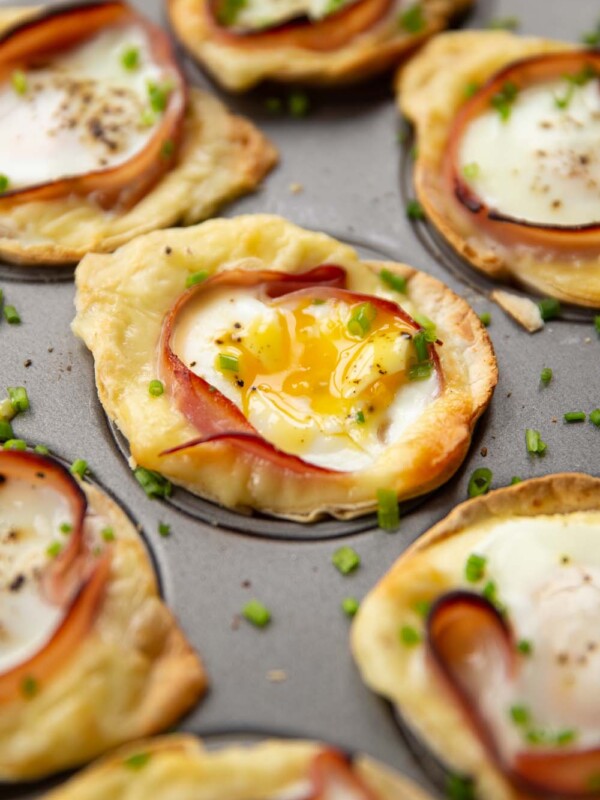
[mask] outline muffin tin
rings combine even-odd
[[[176,488],[170,501],[148,500],[127,465],[128,445],[106,418],[95,393],[92,357],[70,331],[74,293],[71,269],[30,269],[0,265],[0,288],[22,316],[21,326],[0,323],[0,375],[4,386],[26,385],[32,410],[14,420],[15,435],[44,445],[68,461],[85,457],[96,481],[109,489],[144,530],[167,600],[208,668],[211,692],[178,727],[218,742],[273,735],[321,738],[347,749],[363,751],[399,769],[439,797],[439,771],[396,721],[390,707],[362,685],[348,649],[349,621],[339,606],[345,596],[362,597],[413,540],[467,496],[468,477],[477,466],[492,469],[494,487],[506,485],[514,475],[526,477],[561,471],[600,472],[600,431],[588,423],[569,425],[562,421],[563,412],[600,407],[600,341],[589,312],[572,310],[533,337],[520,329],[486,298],[491,285],[445,248],[426,225],[407,221],[403,197],[411,196],[409,143],[398,144],[399,123],[388,76],[366,86],[329,93],[310,93],[312,111],[304,119],[269,115],[265,101],[286,91],[267,87],[246,97],[223,96],[182,53],[189,79],[220,94],[232,109],[253,119],[281,149],[281,164],[258,192],[227,207],[225,216],[257,212],[278,213],[305,227],[323,231],[352,244],[366,257],[403,261],[435,275],[468,300],[478,313],[491,311],[490,334],[499,360],[500,380],[492,405],[477,427],[469,455],[457,475],[437,492],[405,509],[398,533],[378,531],[374,515],[348,522],[326,520],[307,526],[226,511]],[[464,24],[483,28],[493,19],[518,16],[521,32],[574,40],[599,22],[595,0],[566,4],[556,0],[482,0]],[[360,569],[343,578],[331,564],[331,555],[342,543],[354,547],[363,559]],[[240,618],[241,607],[255,596],[272,610],[272,624],[260,631]],[[56,781],[30,786],[0,786],[0,799],[36,797]],[[544,457],[529,456],[525,447],[525,428],[539,429],[549,448]],[[159,0],[137,0],[140,9],[167,26]],[[555,376],[548,388],[540,386],[540,371],[549,365]],[[171,525],[170,538],[158,535],[158,522]]]

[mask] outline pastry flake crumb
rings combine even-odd
[[[544,328],[544,323],[538,305],[533,301],[528,298],[513,294],[503,290],[494,290],[491,294],[491,299],[498,305],[514,320],[530,333],[533,333]]]
[[[296,182],[292,182],[289,186],[289,190],[291,194],[299,194],[303,192],[304,188],[303,184]]]
[[[267,681],[274,683],[279,683],[283,682],[287,680],[287,674],[285,670],[279,669],[272,669],[267,672]]]

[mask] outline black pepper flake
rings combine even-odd
[[[7,479],[6,478],[3,474],[0,474],[0,485],[1,485],[6,482]]]
[[[172,249],[170,246],[166,246],[164,251],[166,255],[171,255],[172,251]]]
[[[11,582],[8,587],[10,591],[15,592],[21,588],[25,582],[25,576],[22,574],[18,574]]]
[[[236,329],[241,329],[242,327],[241,323],[237,322],[235,322],[233,326]]]
[[[24,367],[27,368],[33,364],[32,359],[26,359],[24,362]]]
[[[196,361],[192,361],[191,363],[190,361],[190,367],[192,367],[196,366],[197,362]]]
[[[47,476],[46,475],[45,473],[40,471],[35,473],[36,477],[43,479]]]
[[[243,380],[241,379],[237,379],[236,381],[236,385],[241,388],[245,387],[243,386],[245,385]]]

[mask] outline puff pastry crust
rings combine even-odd
[[[278,43],[277,34],[273,33],[273,45],[265,47],[236,46],[235,42],[225,41],[214,33],[214,28],[209,21],[207,0],[169,0],[168,8],[173,29],[192,57],[206,67],[220,84],[232,91],[244,91],[266,79],[320,85],[338,85],[363,79],[392,66],[428,38],[446,27],[451,18],[469,8],[474,0],[425,0],[421,3],[425,26],[415,34],[402,30],[398,22],[399,6],[394,2],[390,11],[376,24],[337,49],[328,51],[319,51]]]
[[[600,513],[600,479],[581,474],[564,473],[531,480],[464,502],[414,543],[363,601],[353,626],[351,640],[353,653],[365,682],[373,689],[391,700],[410,727],[451,770],[474,777],[477,795],[492,800],[515,800],[531,795],[511,784],[499,770],[466,720],[463,711],[434,672],[422,646],[409,648],[401,644],[398,633],[404,623],[420,629],[424,621],[415,609],[415,604],[431,601],[464,585],[464,569],[467,559],[487,533],[486,525],[501,522],[508,518],[532,518],[536,516],[585,512]]]
[[[207,751],[199,740],[191,736],[178,735],[141,742],[123,749],[46,796],[47,800],[103,800],[109,796],[114,800],[147,800],[150,796],[156,800],[169,796],[184,800],[196,800],[200,795],[207,800],[274,800],[287,789],[306,780],[311,762],[324,747],[312,742],[270,740],[256,745],[227,747],[217,751]],[[353,760],[353,769],[373,795],[374,800],[427,800],[428,795],[416,785],[367,757],[359,756]],[[141,753],[148,757],[142,769],[133,770],[124,765],[127,759]]]
[[[211,216],[226,202],[254,190],[277,161],[277,150],[249,121],[233,115],[212,95],[195,87],[190,89],[181,147],[177,163],[134,207],[126,211],[106,211],[90,200],[74,196],[52,200],[15,204],[0,211],[0,258],[15,264],[47,266],[76,263],[88,252],[110,252],[140,234],[177,224],[189,225]],[[0,32],[33,15],[31,9],[0,9]]]
[[[72,328],[94,354],[97,389],[106,412],[129,440],[133,462],[158,472],[191,491],[229,507],[258,509],[274,515],[308,522],[328,512],[341,519],[356,516],[375,508],[378,487],[394,488],[401,499],[416,496],[437,487],[452,475],[466,454],[474,424],[489,402],[498,376],[495,358],[486,331],[470,307],[440,282],[405,265],[361,262],[354,250],[322,234],[306,231],[278,217],[258,215],[206,222],[194,228],[157,232],[135,240],[112,255],[88,255],[77,268],[77,314]],[[346,271],[348,289],[386,298],[431,317],[437,325],[437,334],[444,343],[438,351],[446,386],[398,442],[386,448],[370,467],[357,472],[337,472],[315,478],[274,467],[267,459],[246,457],[225,441],[167,455],[163,452],[197,438],[198,432],[178,409],[168,392],[157,398],[149,396],[148,382],[157,376],[162,320],[184,291],[186,278],[200,267],[209,274],[237,268],[247,270],[269,269],[287,273],[305,272],[322,264],[337,264]],[[378,275],[383,266],[408,279],[408,292],[405,297],[385,288]]]
[[[72,653],[72,658],[46,679],[40,676],[40,687],[33,697],[23,697],[3,703],[0,718],[0,780],[9,781],[33,779],[89,761],[111,748],[130,740],[161,731],[173,723],[196,703],[206,689],[207,681],[201,662],[186,640],[176,621],[159,596],[156,578],[145,548],[133,524],[113,500],[90,483],[80,483],[88,499],[88,515],[99,515],[113,530],[115,539],[111,544],[110,572],[101,608],[91,630]]]
[[[442,165],[454,119],[466,100],[465,89],[472,84],[480,85],[511,63],[531,56],[580,50],[572,45],[540,38],[520,37],[503,31],[467,31],[443,34],[428,44],[416,58],[397,76],[398,106],[416,127],[418,150],[414,178],[417,195],[431,221],[457,252],[479,270],[494,279],[511,279],[539,293],[582,306],[600,306],[600,255],[593,250],[571,253],[558,250],[500,244],[465,216],[444,180]]]

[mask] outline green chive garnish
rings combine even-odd
[[[600,335],[600,315],[598,315],[594,317],[594,324],[596,332]]]
[[[332,563],[342,575],[346,575],[354,571],[360,566],[361,560],[357,552],[349,546],[342,546],[335,551],[332,555]]]
[[[30,698],[36,695],[39,689],[38,681],[31,675],[27,675],[22,679],[21,686],[21,691],[22,695],[26,698]]]
[[[138,47],[131,46],[124,50],[121,56],[121,63],[124,69],[130,71],[134,71],[139,67],[140,61],[140,52]]]
[[[257,627],[265,627],[271,620],[271,613],[261,602],[256,599],[252,599],[242,608],[242,614],[246,620]]]
[[[425,315],[415,311],[413,315],[414,320],[423,328],[427,337],[427,339],[431,344],[437,340],[436,325],[432,320]]]
[[[469,555],[465,565],[465,579],[471,583],[475,583],[481,580],[485,575],[485,570],[487,562],[487,558],[474,553]]]
[[[163,143],[161,149],[161,156],[166,159],[171,158],[174,153],[175,149],[175,142],[171,139],[166,139]]]
[[[203,270],[191,274],[186,278],[185,285],[186,288],[190,288],[195,285],[203,282],[207,279],[209,275],[208,271]]]
[[[158,379],[154,379],[149,382],[148,392],[149,391],[150,396],[157,397],[161,396],[164,392],[164,386],[162,382]]]
[[[483,313],[479,314],[479,318],[482,324],[486,327],[488,327],[491,323],[491,313],[489,312],[481,312]]]
[[[75,475],[83,479],[87,472],[89,471],[87,462],[83,459],[76,459],[71,466],[70,469],[71,474]]]
[[[159,523],[158,528],[158,532],[161,537],[166,538],[170,536],[171,532],[171,526],[166,523]]]
[[[356,422],[359,424],[364,424],[365,422],[365,416],[363,411],[359,410],[356,414]]]
[[[546,298],[538,301],[538,306],[541,316],[544,321],[548,321],[558,317],[561,311],[561,306],[559,301],[553,298]]]
[[[218,361],[220,371],[239,372],[239,357],[220,353]]]
[[[541,455],[546,451],[547,447],[546,443],[542,441],[540,432],[532,429],[526,429],[525,435],[526,437],[526,446],[528,453],[532,454]]]
[[[423,208],[420,202],[416,199],[412,199],[408,201],[406,208],[406,214],[408,218],[412,221],[421,221],[426,219],[425,213]]]
[[[496,608],[499,612],[503,613],[505,609],[501,602],[499,601],[497,593],[497,584],[493,581],[488,581],[483,588],[482,593],[485,599]]]
[[[13,439],[14,435],[13,429],[9,421],[0,419],[0,442],[5,442],[8,440]]]
[[[406,294],[407,286],[407,279],[404,277],[396,274],[387,269],[380,270],[379,276],[382,282],[395,291],[399,293]]]
[[[463,176],[468,179],[475,179],[479,176],[480,172],[480,168],[478,164],[473,162],[465,165],[462,170]]]
[[[404,12],[400,14],[398,21],[401,28],[407,32],[413,34],[418,33],[424,29],[426,22],[423,12],[422,4],[419,2],[414,4]]]
[[[509,709],[510,716],[513,722],[517,725],[521,726],[528,725],[530,721],[530,714],[527,708],[521,705],[514,705]]]
[[[347,597],[342,600],[342,609],[347,616],[352,617],[357,613],[360,604],[358,600],[354,597]]]
[[[589,415],[589,421],[597,427],[600,427],[600,409],[596,409],[592,411],[591,411]]]
[[[36,445],[34,448],[34,452],[41,455],[49,455],[50,451],[49,450],[46,446],[42,445]]]
[[[595,30],[590,31],[585,33],[581,36],[581,42],[591,47],[596,47],[600,46],[600,21]]]
[[[238,15],[247,5],[247,0],[223,0],[218,4],[217,18],[219,23],[225,26],[229,26],[234,24]]]
[[[11,403],[15,413],[21,413],[29,410],[30,404],[27,392],[24,387],[8,387],[7,392]]]
[[[450,774],[446,780],[445,793],[448,800],[475,800],[475,785],[473,779],[467,776],[455,774]]]
[[[11,82],[14,90],[17,94],[22,95],[26,95],[28,87],[27,77],[24,71],[20,70],[14,70],[11,76]]]
[[[533,648],[531,642],[528,640],[522,639],[517,644],[517,651],[521,654],[525,656],[531,655]]]
[[[141,752],[130,756],[123,761],[123,765],[127,768],[131,770],[136,771],[142,769],[149,761],[151,757],[151,753]]]
[[[72,524],[68,523],[62,523],[59,527],[60,532],[66,535],[70,534],[72,532],[73,528]]]
[[[518,476],[513,476],[511,479],[510,485],[516,485],[524,481],[523,480],[523,479]]]
[[[27,443],[22,439],[9,439],[4,443],[3,448],[6,450],[25,451],[27,448]]]
[[[401,627],[399,635],[401,643],[406,646],[409,647],[415,646],[421,642],[422,638],[421,634],[413,627],[409,625],[405,625]]]
[[[429,349],[427,336],[424,330],[415,334],[412,339],[416,353],[418,362],[421,363],[427,362],[429,358]]]
[[[383,530],[390,531],[395,531],[399,526],[400,518],[398,500],[396,491],[382,488],[377,490],[377,499],[378,505],[377,509],[378,523],[379,527]]]
[[[21,320],[20,316],[16,309],[13,305],[5,305],[3,309],[4,316],[8,324],[20,324]]]
[[[417,614],[421,617],[426,618],[431,610],[432,602],[428,600],[420,600],[413,603],[413,608]]]
[[[297,90],[298,91],[291,92],[288,98],[288,111],[292,117],[299,118],[307,116],[310,108],[310,102],[308,97],[305,92]]]
[[[420,364],[415,364],[409,368],[408,377],[410,381],[423,380],[429,378],[431,374],[432,370],[432,363],[422,363]]]
[[[488,26],[489,29],[496,30],[517,30],[520,24],[519,18],[515,16],[507,16],[509,17],[498,18],[491,20]]]
[[[476,82],[472,81],[467,84],[464,89],[464,94],[467,99],[472,98],[478,91],[481,85]]]
[[[575,412],[568,412],[563,415],[564,421],[569,423],[580,422],[584,422],[586,419],[586,413],[579,411]]]
[[[498,112],[502,121],[507,123],[510,118],[512,110],[512,106],[516,100],[519,89],[512,81],[508,81],[503,84],[502,89],[491,98],[491,104]]]
[[[58,541],[53,542],[47,547],[46,552],[49,557],[54,558],[58,556],[62,550],[62,543]]]
[[[4,193],[5,192],[9,189],[10,185],[10,181],[8,177],[4,174],[0,174],[0,193]]]
[[[352,335],[364,338],[370,331],[372,323],[375,319],[377,314],[375,307],[369,302],[365,302],[353,308],[350,318],[347,324],[347,329]]]
[[[283,104],[281,99],[277,97],[270,97],[265,100],[265,108],[269,113],[274,115],[283,113]]]
[[[544,386],[548,386],[551,381],[553,377],[553,372],[551,368],[546,367],[541,370],[540,380]]]
[[[145,492],[148,497],[152,499],[169,497],[172,492],[172,485],[168,480],[158,473],[138,466],[134,471],[134,476]]]
[[[150,105],[153,111],[158,114],[164,112],[167,106],[170,95],[173,89],[173,85],[169,83],[158,84],[154,82],[150,81],[147,86],[148,94]]]
[[[490,469],[486,468],[478,468],[471,475],[468,486],[468,494],[470,498],[476,497],[486,494],[490,489],[493,475]]]
[[[115,536],[114,531],[112,527],[106,526],[108,527],[103,528],[101,532],[101,536],[104,541],[110,542],[115,540]]]

